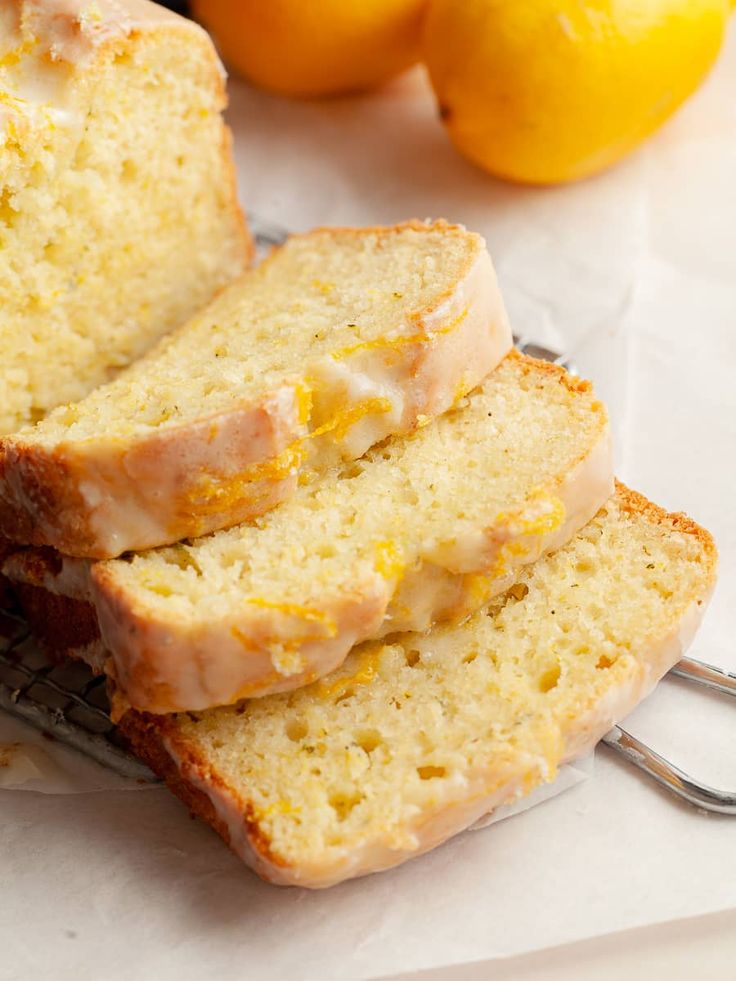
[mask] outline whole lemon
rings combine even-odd
[[[194,0],[194,13],[214,35],[224,58],[233,69],[260,86],[288,96],[309,97],[332,95],[367,89],[383,83],[418,60],[422,15],[427,0],[264,0]]]
[[[616,162],[656,129],[697,87],[714,62],[722,42],[730,9],[729,0],[462,0],[431,0],[423,31],[423,52],[444,122],[455,145],[467,157],[496,176],[524,183],[543,184],[566,182],[593,174]]]

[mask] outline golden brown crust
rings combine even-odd
[[[629,488],[620,481],[616,481],[616,497],[620,507],[626,512],[646,516],[651,523],[662,526],[668,526],[678,532],[695,537],[702,547],[710,562],[716,562],[718,557],[717,547],[711,534],[686,514],[682,512],[670,512],[652,502],[643,495]]]
[[[12,604],[12,585],[9,579],[0,571],[0,609],[9,608]],[[9,541],[0,535],[0,570],[2,569],[5,558],[11,554],[17,548]]]
[[[40,586],[35,586],[24,583],[13,583],[12,588],[35,637],[46,654],[56,662],[66,660],[73,649],[80,649],[90,644],[99,642],[99,632],[96,615],[93,606],[80,600],[53,593]]]
[[[46,588],[45,583],[61,573],[63,568],[63,558],[59,552],[48,547],[21,549],[0,538],[0,569],[3,569],[5,560],[16,553],[22,556],[23,580],[14,578],[12,568],[7,578],[11,591],[17,600],[34,636],[50,659],[58,662],[75,655],[73,650],[80,650],[87,645],[101,642],[95,609],[92,603]]]
[[[361,226],[359,230],[354,226],[318,226],[307,232],[292,233],[291,238],[305,238],[315,234],[330,234],[336,232],[343,234],[356,234],[367,233],[384,234],[388,232],[409,230],[426,231],[428,227],[436,228],[445,233],[463,235],[467,233],[466,227],[458,223],[453,223],[441,218],[424,221],[420,219],[410,218],[395,224],[387,225],[381,225]]]
[[[197,780],[222,790],[238,801],[249,842],[254,851],[270,864],[284,867],[284,861],[272,853],[270,840],[258,822],[251,802],[243,800],[181,736],[175,722],[175,717],[155,716],[130,710],[118,721],[118,728],[134,753],[164,781],[169,789],[189,809],[191,816],[200,818],[212,827],[228,845],[232,845],[227,824],[219,815],[210,797],[196,786],[188,776],[195,775]],[[180,762],[176,764],[165,748],[164,739],[175,747]]]
[[[91,541],[90,532],[85,517],[85,507],[72,466],[62,452],[50,456],[37,453],[25,444],[6,440],[0,440],[0,536],[5,536],[8,540],[26,545],[42,546],[47,544],[41,523],[55,522],[62,513],[67,531],[61,545],[65,545],[67,541],[76,542],[84,549]],[[32,501],[35,515],[22,505],[11,489],[18,482],[22,483],[25,497]],[[1,493],[6,486],[10,492]]]
[[[142,535],[148,518],[144,477],[165,472],[168,467],[197,474],[197,465],[183,466],[183,440],[188,439],[187,449],[194,460],[212,455],[211,426],[218,421],[218,440],[247,455],[256,437],[268,440],[275,458],[284,448],[285,428],[261,406],[245,406],[225,416],[212,415],[132,441],[126,452],[103,454],[91,461],[74,444],[54,448],[51,453],[17,437],[0,438],[0,534],[22,545],[51,546],[69,555],[100,559],[160,542],[128,542],[122,547],[108,547],[93,525],[94,509],[82,495],[81,487],[93,485],[99,499],[114,502],[115,511],[128,528],[136,527]],[[296,478],[290,474],[254,480],[249,484],[250,496],[233,509],[233,522],[246,520],[279,504]],[[163,482],[154,496],[168,514],[167,530],[170,542],[214,530],[200,522],[186,505],[186,493],[178,505],[162,492]],[[169,482],[181,487],[181,480]]]
[[[594,388],[590,381],[571,374],[559,365],[521,353],[518,349],[514,348],[506,357],[515,360],[521,367],[524,374],[546,374],[557,379],[566,388],[572,393],[588,393]],[[596,403],[597,406],[603,403]]]
[[[167,726],[167,719],[163,717],[155,717],[131,711],[125,714],[118,723],[118,729],[128,743],[133,752],[161,778],[165,781],[170,791],[181,800],[193,816],[199,817],[211,826],[229,845],[230,841],[227,826],[219,817],[210,798],[187,781],[163,746],[161,737]],[[190,750],[186,750],[190,765],[203,765],[203,761],[197,761]]]
[[[48,588],[45,583],[50,582],[63,571],[63,557],[55,549],[44,547],[22,549],[0,538],[0,569],[4,568],[4,562],[14,554],[22,556],[23,574],[22,580],[14,576],[12,566],[8,577],[0,575],[0,581],[7,583],[9,591],[19,604],[33,634],[49,658],[56,662],[79,656],[87,645],[101,645],[97,616],[92,603]],[[100,666],[97,659],[92,669]]]

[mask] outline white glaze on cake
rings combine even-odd
[[[111,651],[112,671],[121,697],[138,710],[156,713],[202,709],[237,702],[241,699],[296,689],[335,669],[355,644],[399,630],[423,630],[439,619],[455,620],[473,611],[513,583],[515,571],[570,539],[598,510],[613,492],[613,463],[608,425],[576,465],[557,486],[539,487],[529,511],[522,507],[503,520],[436,553],[411,571],[404,586],[378,572],[351,592],[324,596],[320,610],[325,622],[334,626],[321,637],[299,644],[298,656],[279,661],[274,645],[244,644],[241,638],[255,635],[254,614],[269,623],[268,629],[259,625],[259,633],[282,640],[287,650],[290,638],[303,629],[291,613],[252,607],[245,602],[233,614],[195,625],[157,621],[117,584],[113,573],[100,564],[93,573],[93,589],[102,638]],[[539,510],[555,506],[563,517],[554,527],[528,531],[528,519],[538,526]],[[478,575],[485,577],[479,591]]]

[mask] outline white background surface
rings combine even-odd
[[[268,887],[249,874],[206,827],[188,820],[181,806],[160,789],[136,794],[115,791],[59,796],[4,791],[0,800],[0,978],[241,978],[360,978],[422,970],[427,978],[690,977],[696,960],[700,976],[733,976],[736,894],[736,820],[704,815],[679,804],[601,750],[593,777],[559,797],[486,831],[462,836],[432,854],[395,871],[318,894]],[[667,127],[639,153],[609,174],[575,187],[542,191],[512,188],[494,182],[459,158],[444,137],[420,72],[369,98],[317,105],[293,104],[234,85],[232,115],[243,198],[249,210],[292,228],[334,223],[357,224],[430,216],[459,220],[487,235],[516,329],[575,351],[579,365],[611,402],[619,438],[620,472],[628,481],[670,509],[685,509],[714,532],[723,556],[721,582],[693,655],[735,669],[736,660],[736,37],[707,85]],[[736,712],[725,700],[667,681],[626,725],[678,762],[716,785],[736,788]]]

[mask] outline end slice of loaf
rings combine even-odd
[[[58,404],[76,400],[109,380],[210,300],[216,291],[244,270],[252,251],[237,198],[229,132],[221,119],[226,100],[223,72],[210,38],[199,26],[144,0],[0,0],[0,296],[3,300],[0,321],[0,435],[37,421]]]
[[[358,647],[336,673],[298,692],[245,702],[235,707],[164,717],[128,713],[121,722],[137,753],[158,772],[188,807],[215,828],[246,863],[269,881],[317,888],[400,864],[436,846],[500,806],[553,779],[560,764],[590,750],[614,722],[626,716],[684,652],[702,616],[715,579],[716,551],[709,535],[683,515],[670,515],[619,485],[616,495],[569,544],[520,572],[514,586],[460,626],[438,627],[425,634],[405,634]]]
[[[91,565],[91,591],[121,704],[159,713],[229,704],[241,698],[301,687],[338,666],[354,644],[401,630],[425,630],[437,621],[462,619],[512,582],[518,568],[566,541],[591,518],[613,490],[608,416],[588,383],[567,375],[562,369],[512,353],[461,405],[411,436],[389,439],[359,460],[331,471],[317,482],[300,486],[290,500],[253,522],[194,541]],[[65,559],[63,577],[79,577],[85,563]]]
[[[265,262],[228,288],[208,307],[116,380],[75,404],[59,408],[39,424],[0,441],[0,534],[22,544],[51,545],[70,555],[99,558],[168,543],[229,526],[267,511],[294,492],[301,471],[319,472],[340,459],[353,459],[390,434],[405,433],[443,412],[480,382],[511,348],[511,335],[489,255],[480,236],[444,222],[412,222],[390,228],[325,229],[292,238]]]

